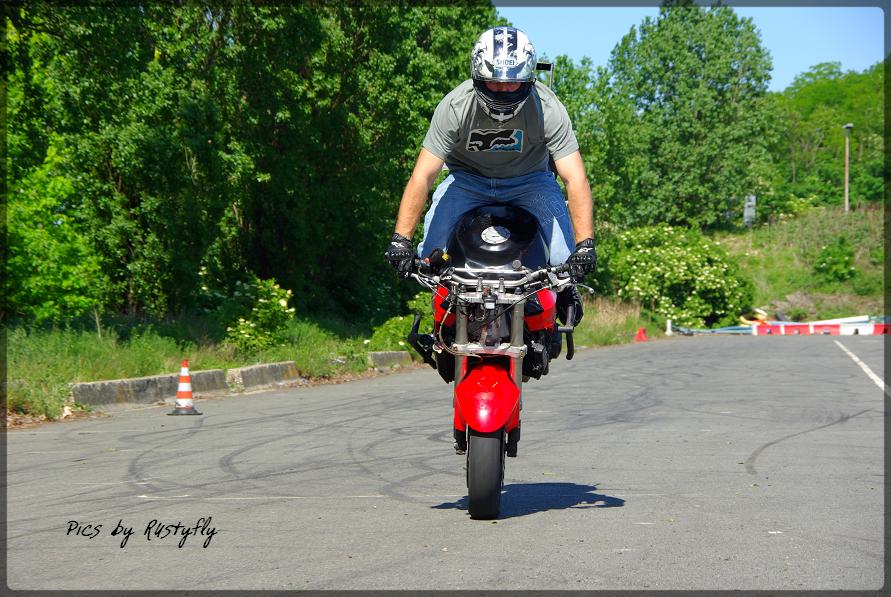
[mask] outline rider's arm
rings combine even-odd
[[[566,187],[568,200],[568,207],[572,222],[575,235],[575,241],[579,242],[588,238],[593,238],[593,207],[591,191],[580,152],[576,151],[554,162],[558,174]]]
[[[444,161],[422,147],[410,178],[405,188],[401,201],[396,221],[395,232],[410,239],[413,235],[428,197],[429,192],[437,176],[442,169]]]

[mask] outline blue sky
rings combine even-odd
[[[740,16],[751,18],[772,58],[773,66],[770,91],[781,91],[789,85],[796,75],[821,62],[841,61],[842,69],[861,71],[881,60],[885,53],[884,44],[883,11],[877,7],[733,7]],[[579,7],[543,7],[503,6],[504,2],[495,1],[498,12],[529,35],[539,54],[547,54],[551,59],[563,53],[577,62],[584,56],[590,57],[595,65],[605,65],[613,48],[633,25],[638,25],[648,16],[657,17],[658,7],[611,7],[601,6]]]

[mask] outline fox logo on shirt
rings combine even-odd
[[[475,129],[470,131],[466,147],[467,151],[476,152],[483,151],[487,152],[506,151],[522,152],[523,138],[523,131],[519,129],[504,130],[502,129]]]

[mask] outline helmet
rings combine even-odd
[[[478,103],[485,112],[493,119],[502,122],[510,119],[518,112],[530,94],[535,78],[536,56],[535,49],[525,32],[513,27],[497,27],[486,31],[478,38],[471,54],[471,73]],[[522,84],[518,90],[510,92],[492,92],[486,86],[485,81],[498,82],[514,82]]]

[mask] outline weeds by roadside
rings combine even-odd
[[[286,327],[285,344],[258,352],[249,356],[239,354],[231,345],[171,337],[165,326],[141,326],[137,329],[102,328],[101,333],[68,327],[41,328],[22,326],[8,329],[7,380],[7,406],[10,411],[58,418],[69,397],[69,383],[116,379],[174,373],[178,371],[181,359],[188,358],[192,370],[239,367],[266,362],[294,360],[301,374],[307,377],[327,377],[341,372],[350,373],[364,370],[366,366],[361,337],[341,337],[313,322],[295,319]]]
[[[845,214],[840,208],[815,208],[794,219],[775,222],[741,234],[723,234],[716,236],[740,261],[742,268],[753,278],[755,285],[755,305],[768,310],[772,317],[777,309],[796,320],[821,319],[863,314],[884,315],[884,241],[883,210],[859,210]]]
[[[265,349],[247,356],[240,354],[230,345],[209,340],[201,323],[189,319],[179,326],[171,322],[155,325],[102,327],[100,331],[67,327],[46,328],[19,326],[8,330],[8,384],[7,405],[10,411],[55,419],[60,416],[69,399],[69,387],[72,383],[176,373],[182,359],[187,358],[193,371],[218,368],[228,368],[288,360],[295,361],[302,376],[310,378],[322,378],[345,374],[354,374],[367,369],[367,340],[361,332],[345,323],[336,321],[318,322],[296,319],[288,323],[282,345]],[[638,327],[646,326],[651,337],[660,335],[660,324],[654,323],[636,306],[600,297],[586,300],[585,316],[575,334],[578,346],[610,345],[631,342]]]
[[[574,339],[577,346],[606,346],[627,343],[632,341],[640,327],[646,327],[648,337],[654,338],[664,336],[665,322],[656,320],[644,312],[639,305],[601,297],[584,299],[584,317],[575,331]]]

